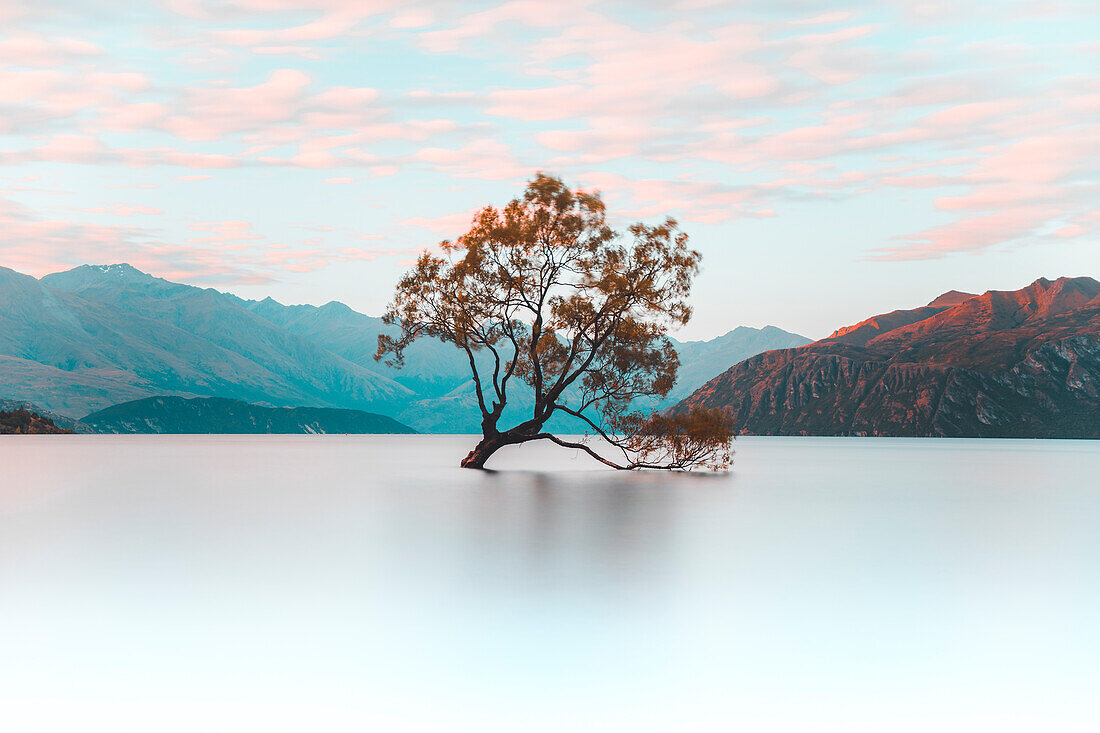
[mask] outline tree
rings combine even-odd
[[[687,237],[672,218],[657,226],[632,224],[630,245],[608,226],[600,194],[568,189],[560,179],[539,173],[502,211],[487,206],[475,217],[468,232],[455,241],[441,242],[442,257],[425,252],[399,283],[383,320],[401,328],[397,336],[380,335],[377,359],[388,356],[390,365],[401,366],[406,348],[419,337],[435,337],[462,349],[467,356],[481,417],[483,438],[460,464],[479,469],[500,448],[536,439],[580,450],[614,468],[725,468],[730,460],[731,425],[721,413],[697,410],[684,415],[645,415],[629,408],[636,397],[665,396],[675,383],[679,360],[665,332],[688,322],[692,311],[686,302],[701,255],[687,246]],[[557,412],[572,416],[622,454],[621,460],[606,458],[585,442],[573,442],[543,430],[544,425]],[[530,417],[504,430],[500,418],[517,381],[534,392]]]

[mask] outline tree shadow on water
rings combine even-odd
[[[675,572],[678,546],[711,490],[729,486],[728,475],[632,471],[549,472],[513,470],[485,470],[482,484],[467,496],[467,526],[476,539],[471,548],[481,556],[491,556],[501,572],[521,575],[533,582],[600,583],[649,579]]]

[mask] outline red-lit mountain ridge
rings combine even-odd
[[[1100,282],[1087,277],[1038,280],[1018,291],[991,291],[978,296],[952,291],[918,309],[893,311],[841,329],[826,338],[798,348],[770,351],[747,359],[717,376],[672,409],[681,410],[697,405],[727,410],[741,434],[987,437],[1051,437],[1100,438]]]

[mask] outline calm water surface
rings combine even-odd
[[[552,445],[525,446],[500,454],[491,473],[455,468],[472,439],[459,436],[4,436],[0,446],[0,730],[550,730],[1096,730],[1100,714],[1100,442],[740,438],[735,470],[726,477],[615,472]]]

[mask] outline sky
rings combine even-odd
[[[616,227],[674,216],[704,258],[693,294],[695,317],[677,338],[712,338],[740,325],[774,325],[815,338],[876,313],[921,305],[947,290],[1017,289],[1040,277],[1100,275],[1100,9],[1090,0],[1003,0],[986,2],[789,0],[596,2],[588,0],[479,2],[370,0],[0,0],[0,265],[38,276],[79,265],[126,262],[160,277],[288,303],[342,301],[363,312],[380,315],[398,278],[419,251],[462,234],[478,207],[507,203],[538,170],[562,176],[569,185],[601,191]]]

